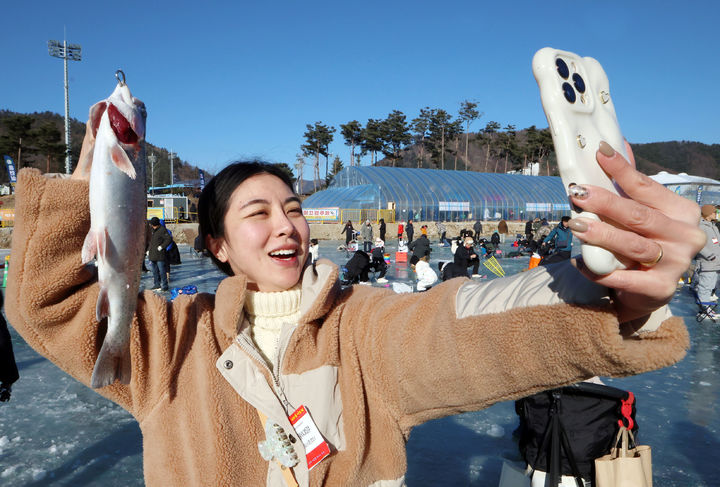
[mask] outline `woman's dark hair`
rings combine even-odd
[[[208,236],[215,238],[225,237],[224,219],[227,212],[231,197],[236,188],[246,180],[251,177],[258,174],[269,174],[278,178],[294,192],[292,181],[287,173],[275,165],[257,161],[238,161],[226,167],[213,177],[203,189],[199,199],[198,208],[200,234],[204,244]],[[220,270],[230,276],[234,275],[230,265],[219,261],[211,251],[211,258]]]

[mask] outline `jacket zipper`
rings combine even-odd
[[[262,367],[270,373],[273,383],[273,389],[275,390],[276,396],[280,399],[287,414],[293,409],[286,396],[281,386],[279,378],[280,348],[279,337],[276,349],[277,350],[275,359],[272,370],[268,365],[260,354],[247,336],[248,335],[240,334],[236,339],[236,341],[240,347],[254,359],[261,364]]]

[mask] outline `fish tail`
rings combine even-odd
[[[131,376],[131,368],[129,350],[129,346],[119,350],[111,350],[107,343],[103,343],[95,364],[91,378],[91,387],[97,389],[112,384],[116,379],[125,384],[129,384]]]

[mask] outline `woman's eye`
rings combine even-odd
[[[299,208],[292,208],[288,210],[288,213],[291,213],[302,214],[302,208],[298,207]]]

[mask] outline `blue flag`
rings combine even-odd
[[[4,159],[7,167],[8,177],[9,175],[9,180],[12,184],[17,182],[16,176],[16,172],[13,159],[9,156],[8,155],[4,155]]]

